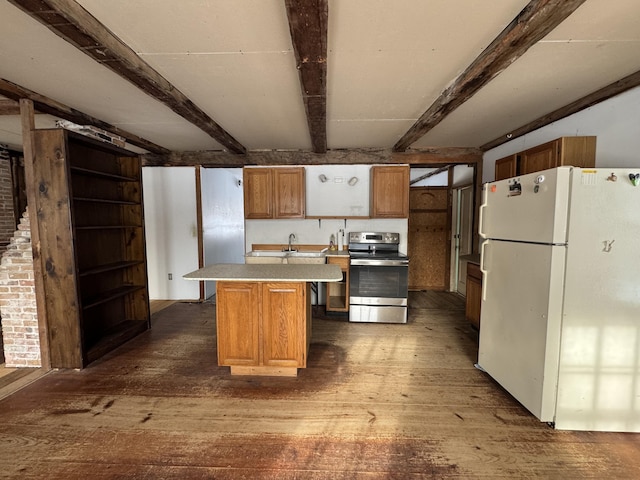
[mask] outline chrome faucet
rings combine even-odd
[[[296,240],[296,237],[294,233],[292,233],[289,235],[288,244],[288,251],[293,251],[292,244],[292,242]]]

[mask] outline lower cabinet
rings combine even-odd
[[[478,264],[473,263],[468,263],[467,266],[466,289],[466,299],[465,314],[466,318],[476,329],[480,328],[481,303],[482,299],[482,273]]]
[[[240,282],[218,281],[217,286],[216,309],[218,364],[232,367],[232,373],[245,374],[273,374],[294,375],[298,368],[306,368],[307,356],[311,335],[310,286],[305,282]]]
[[[327,264],[336,264],[340,266],[342,273],[342,280],[338,282],[331,282],[326,284],[327,291],[326,300],[326,312],[349,312],[349,271],[350,257],[346,255],[344,256],[327,256]]]

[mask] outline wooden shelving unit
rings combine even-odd
[[[150,323],[144,231],[140,157],[134,153],[61,129],[34,131],[35,152],[34,171],[37,184],[36,205],[39,217],[38,226],[41,242],[40,259],[42,266],[52,368],[81,368],[149,328]]]

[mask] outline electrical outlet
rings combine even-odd
[[[168,276],[168,280],[172,280],[172,273],[169,273]]]

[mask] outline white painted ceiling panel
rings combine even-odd
[[[188,97],[198,99],[198,106],[206,112],[249,149],[277,148],[294,149],[309,149],[311,146],[293,52],[270,52],[259,54],[254,53],[231,55],[173,55],[142,57]]]
[[[270,52],[277,51],[292,51],[284,0],[148,0],[77,0],[80,4],[97,18],[136,52],[145,54]]]
[[[333,120],[328,122],[327,131],[328,138],[330,138],[332,148],[388,148],[396,142],[411,126],[415,121],[411,119],[399,120],[392,119],[386,120],[375,119],[377,120]]]

